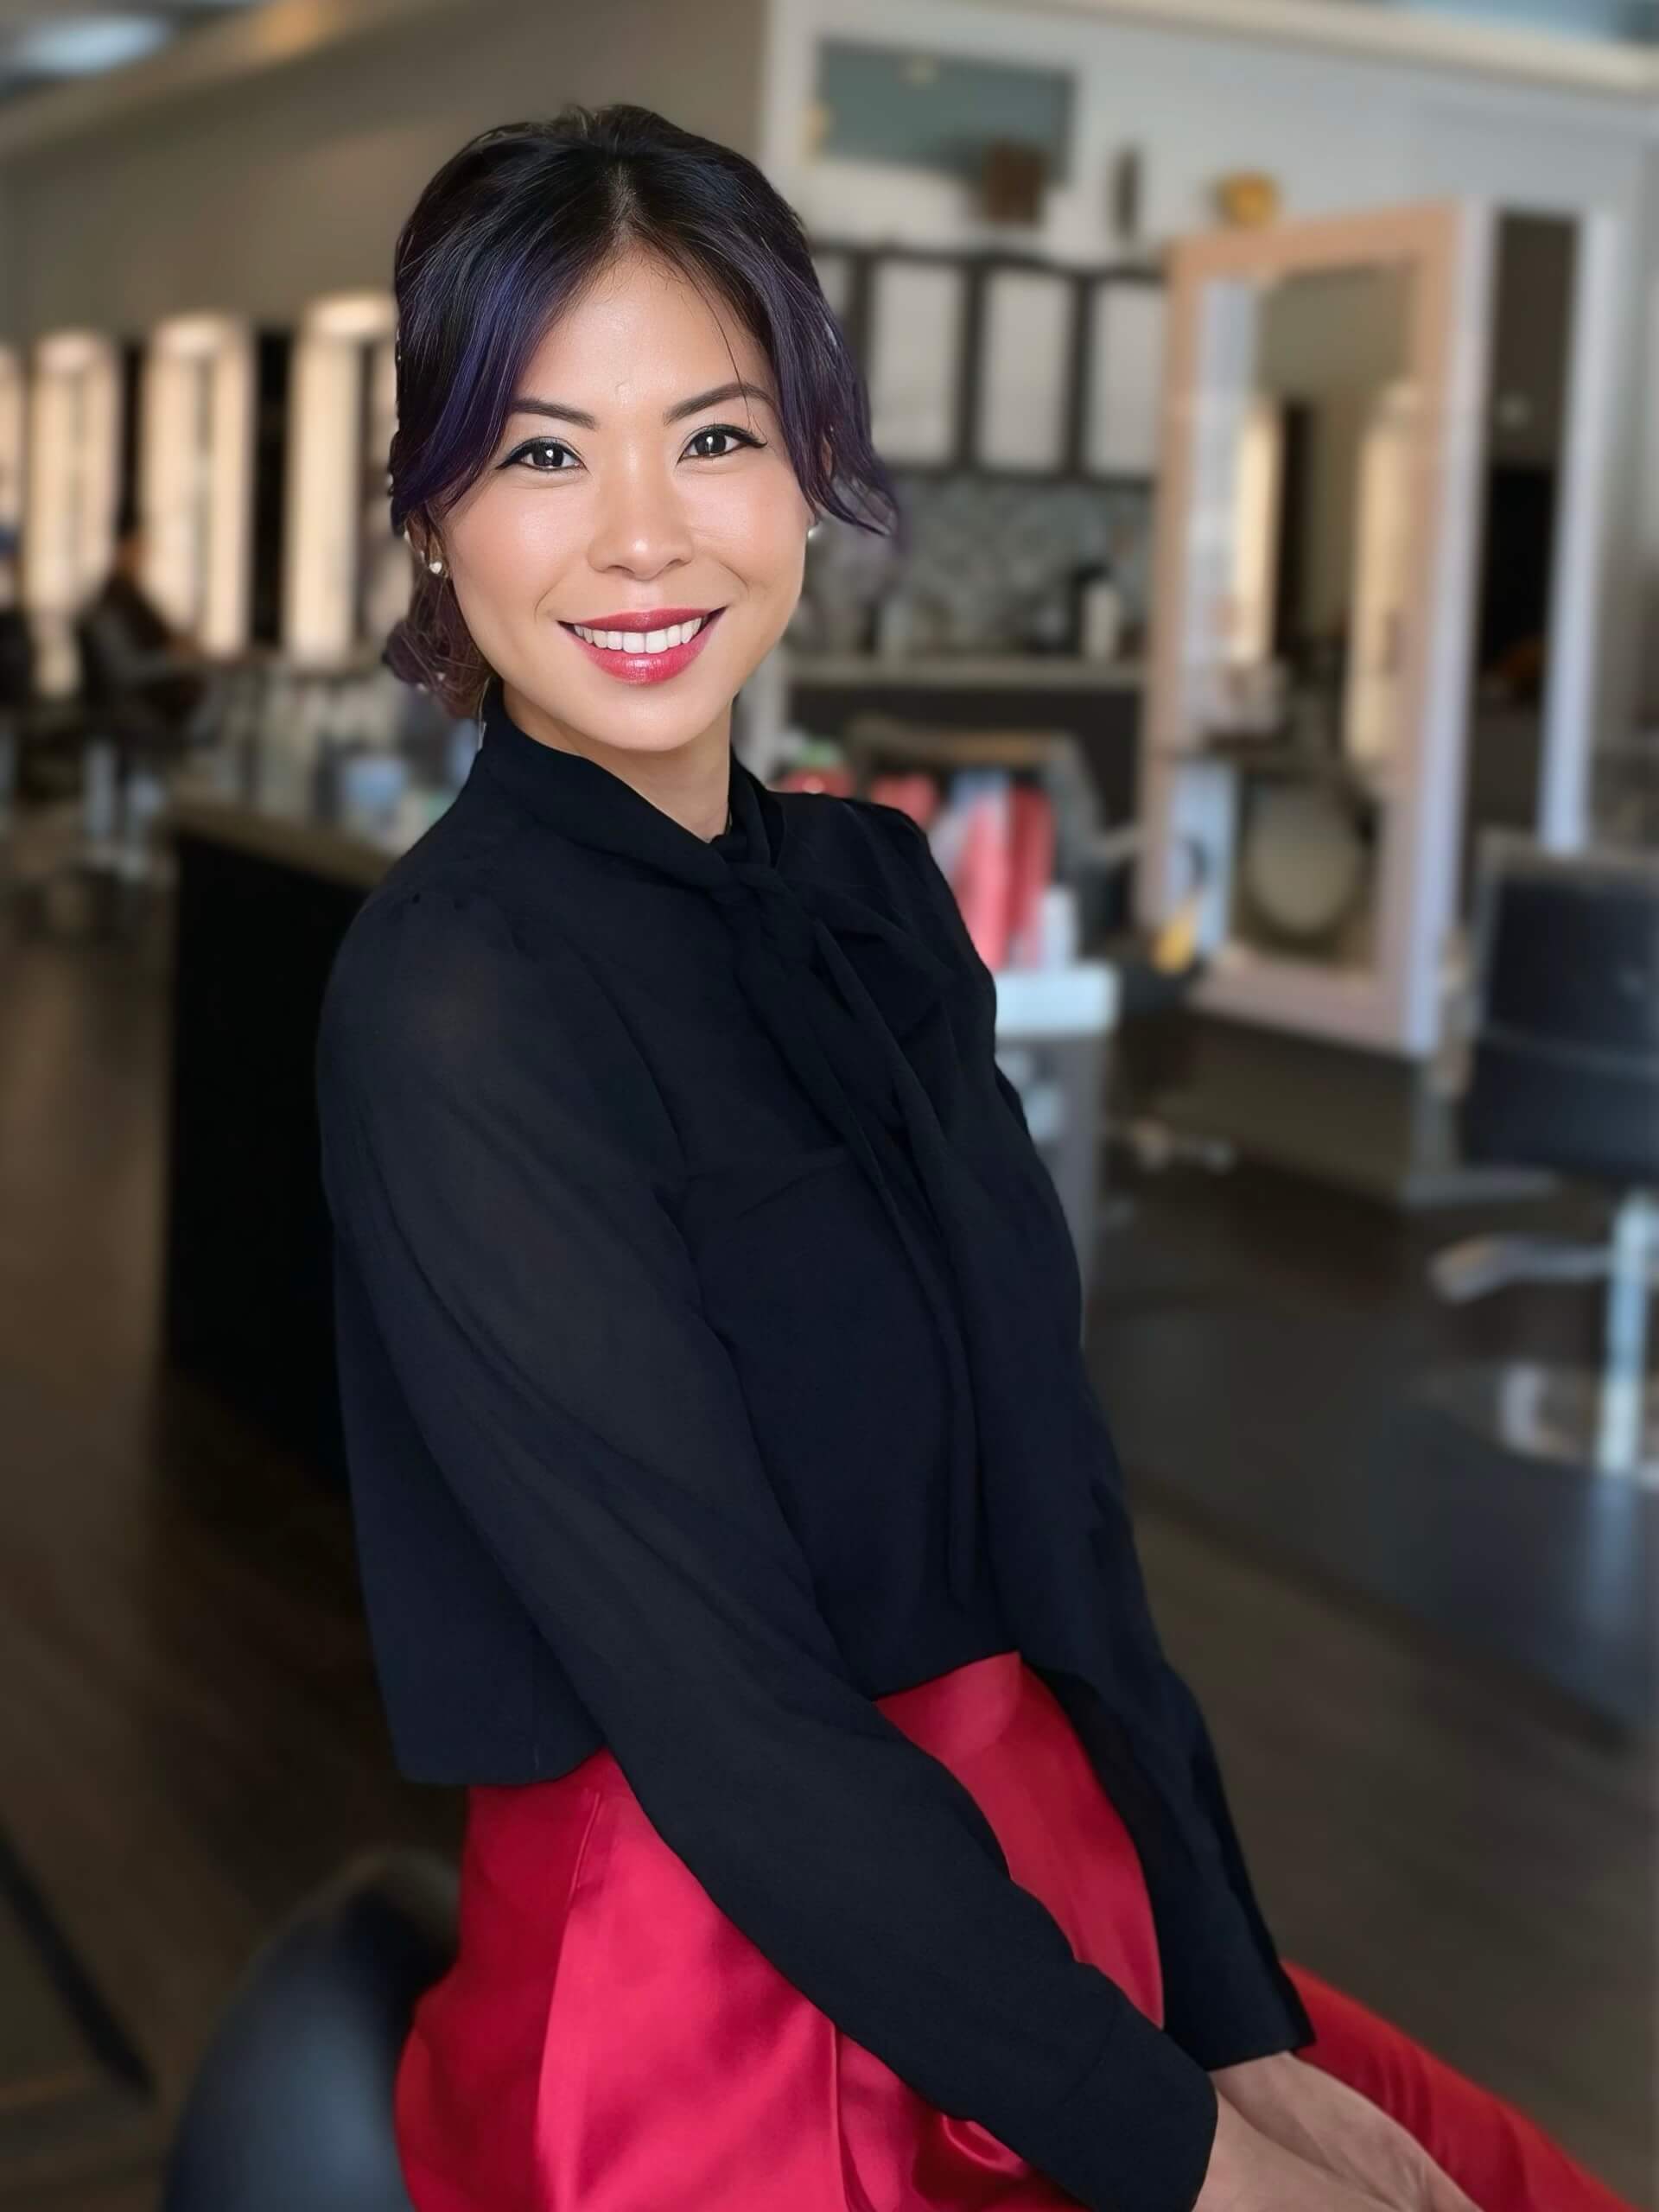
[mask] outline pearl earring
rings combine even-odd
[[[445,564],[442,557],[434,557],[428,561],[427,565],[430,572],[435,575],[442,575]]]

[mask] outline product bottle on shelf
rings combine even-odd
[[[1073,574],[1076,647],[1081,657],[1107,663],[1118,658],[1122,646],[1124,617],[1123,598],[1109,563],[1096,561],[1081,565]]]

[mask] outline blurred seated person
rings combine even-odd
[[[0,524],[0,713],[13,716],[28,704],[34,687],[34,636],[21,602],[18,573],[19,535],[14,525]]]
[[[119,696],[126,706],[137,705],[173,733],[181,734],[204,701],[209,683],[203,658],[193,638],[172,626],[143,586],[145,533],[142,519],[129,513],[119,526],[112,565],[101,586],[83,606],[76,621],[86,688],[91,698],[101,704]]]

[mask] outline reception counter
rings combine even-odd
[[[224,797],[207,790],[181,791],[169,809],[169,821],[181,858],[187,842],[205,842],[365,892],[384,874],[397,848],[323,821],[314,813],[274,809],[249,800]]]
[[[331,824],[313,811],[182,786],[168,810],[176,863],[163,1308],[164,1351],[338,1482],[344,1478],[334,1376],[328,1224],[321,1192],[313,1088],[315,1030],[332,957],[359,904],[401,847]]]

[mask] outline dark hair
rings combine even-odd
[[[773,372],[785,446],[801,491],[814,509],[868,530],[890,532],[899,518],[893,484],[871,444],[868,393],[842,331],[825,301],[799,217],[749,159],[639,105],[619,104],[487,129],[448,159],[427,184],[396,242],[397,429],[390,448],[391,522],[399,534],[413,515],[427,528],[477,480],[499,442],[524,367],[557,315],[620,254],[636,245],[716,289],[766,352]],[[398,677],[429,688],[457,715],[476,712],[490,672],[467,632],[449,578],[431,575],[416,549],[410,610],[392,629],[382,658]]]

